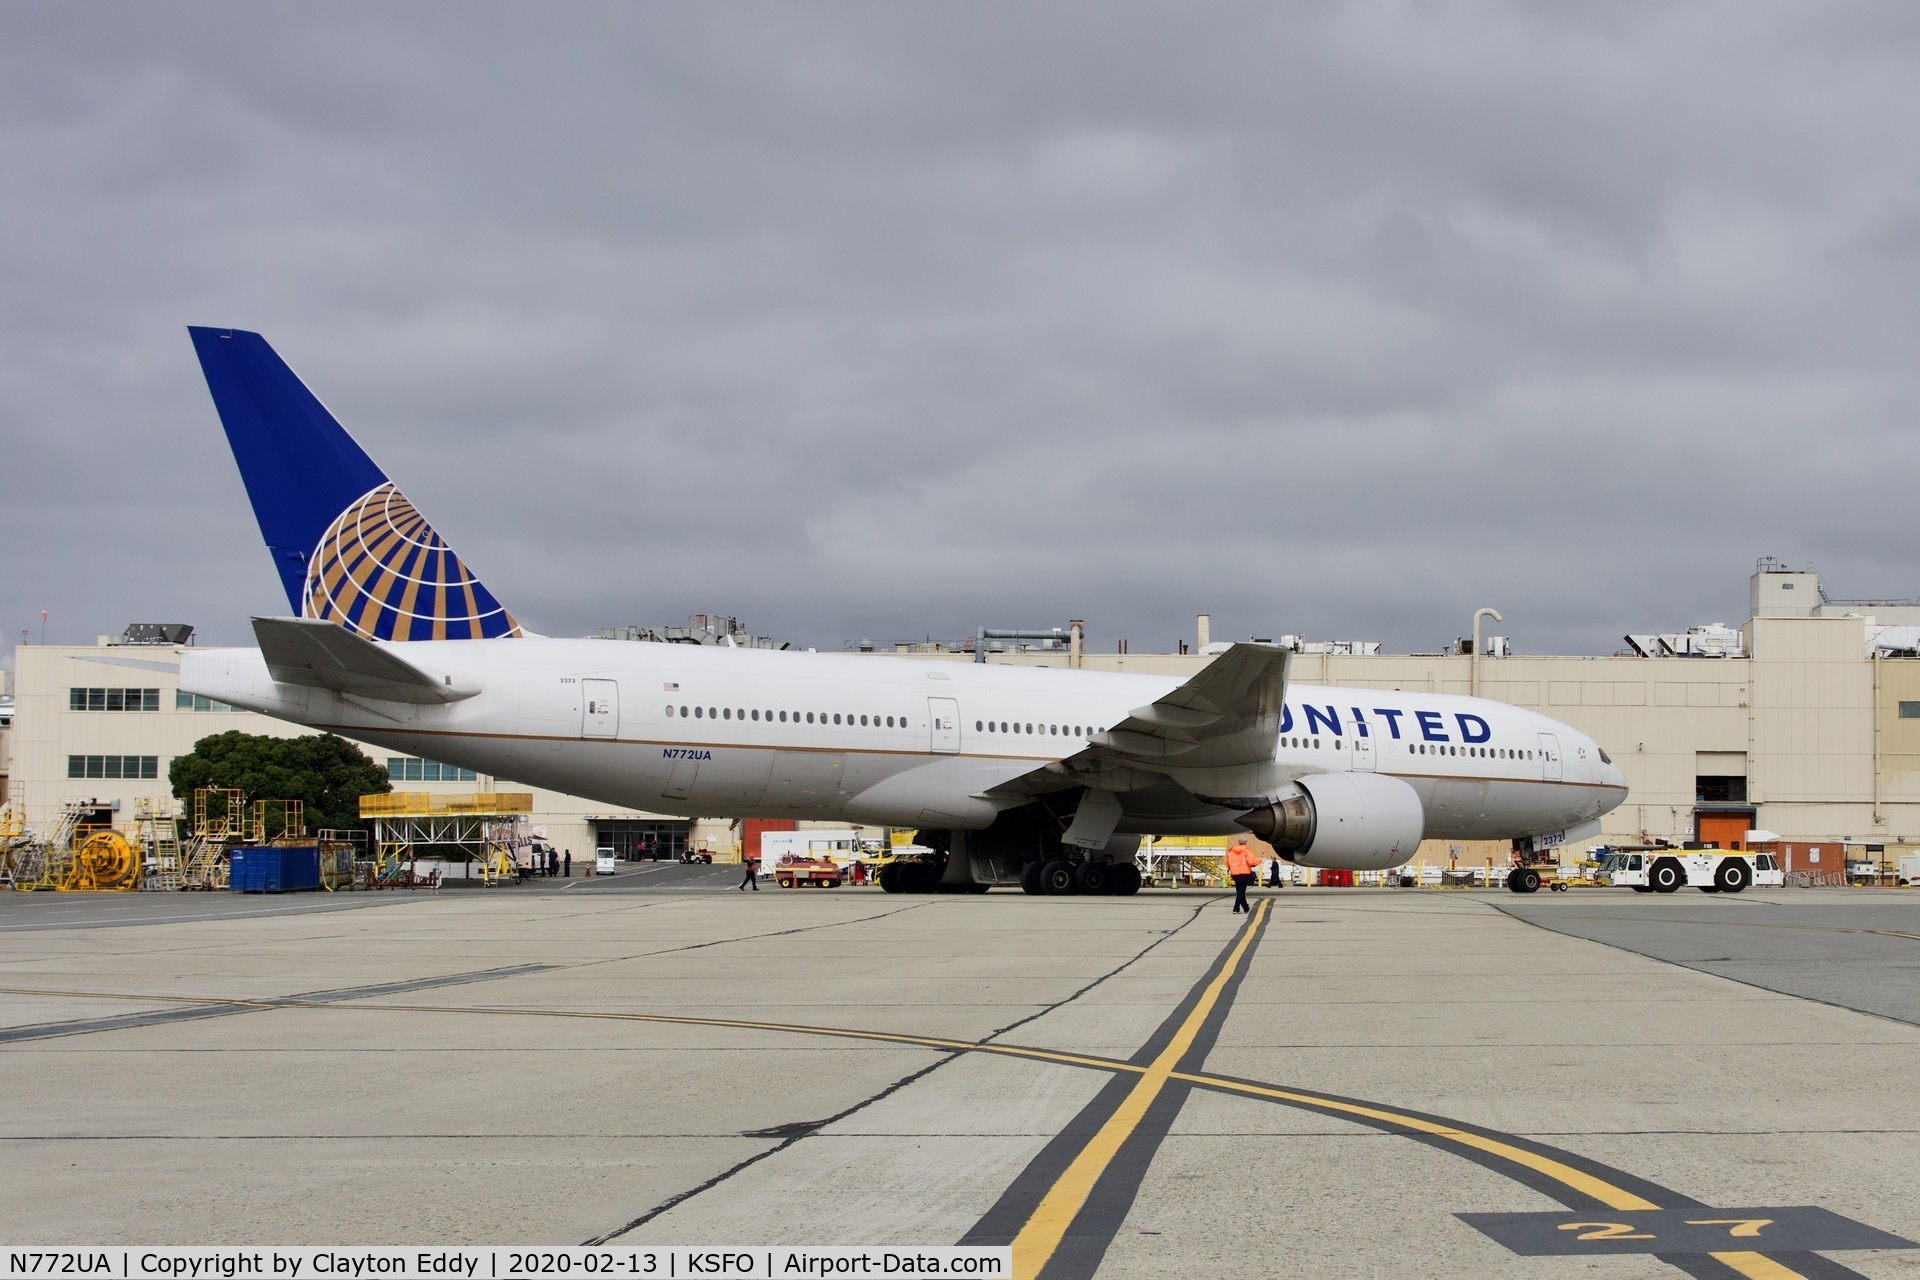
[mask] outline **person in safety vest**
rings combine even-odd
[[[1247,912],[1251,910],[1246,897],[1247,889],[1255,882],[1259,860],[1243,839],[1236,839],[1226,852],[1225,861],[1226,868],[1236,888],[1234,913]]]

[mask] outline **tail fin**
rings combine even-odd
[[[333,621],[369,639],[404,640],[484,638],[520,635],[516,622],[258,333],[191,326],[189,331],[260,527],[293,608],[300,617]]]

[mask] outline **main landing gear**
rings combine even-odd
[[[1024,892],[1039,895],[1128,896],[1138,893],[1143,884],[1139,868],[1131,862],[1116,863],[1103,860],[1088,860],[1075,865],[1062,857],[1044,861],[1029,862],[1023,870],[1021,886]]]

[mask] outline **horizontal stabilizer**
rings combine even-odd
[[[254,631],[270,673],[277,682],[325,689],[358,697],[414,704],[446,703],[474,696],[481,689],[448,676],[433,676],[396,655],[390,647],[367,639],[324,619],[254,618]]]

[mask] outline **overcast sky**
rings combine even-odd
[[[1816,565],[1836,596],[1920,596],[1913,548],[1920,352],[1920,5],[1889,3],[821,4],[49,4],[0,2],[0,626],[71,644],[140,620],[193,622],[205,642],[250,642],[249,615],[288,612],[184,332],[189,323],[261,330],[525,625],[555,635],[714,611],[821,649],[1086,619],[1091,648],[1168,649],[1210,610],[1216,638],[1295,633],[1433,650],[1494,605],[1519,652],[1610,653],[1625,633],[1741,619],[1756,556]]]

